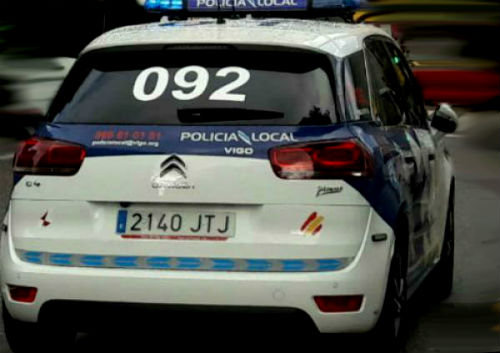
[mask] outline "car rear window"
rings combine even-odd
[[[335,102],[332,59],[323,54],[310,51],[262,48],[210,47],[193,47],[174,48],[102,50],[86,54],[80,58],[59,92],[49,113],[49,118],[56,123],[165,125],[325,125],[337,122]]]

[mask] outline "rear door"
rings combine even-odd
[[[436,184],[439,179],[438,169],[436,165],[436,148],[434,140],[431,135],[430,129],[426,119],[427,113],[425,109],[420,88],[416,82],[403,54],[393,43],[386,41],[385,44],[392,63],[393,70],[400,79],[401,85],[401,91],[404,96],[405,106],[405,125],[412,133],[419,146],[421,155],[423,177],[424,181],[421,193],[417,195],[417,203],[421,216],[421,222],[416,230],[420,234],[424,237],[425,262],[422,266],[422,270],[432,267],[433,261],[438,255],[438,245],[440,237],[436,240],[435,227],[436,220],[438,222],[440,212],[436,212]]]
[[[430,233],[430,217],[432,190],[432,177],[430,165],[434,157],[433,144],[429,136],[418,123],[421,110],[415,101],[410,80],[404,68],[404,58],[401,52],[389,40],[379,37],[372,37],[366,41],[367,64],[371,82],[371,93],[374,104],[373,111],[384,127],[381,132],[392,141],[397,152],[402,154],[404,158],[406,171],[410,178],[408,199],[411,201],[409,207],[410,217],[409,272],[410,282],[425,271],[425,256],[431,246]]]

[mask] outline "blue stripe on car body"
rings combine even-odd
[[[353,258],[326,259],[299,259],[295,260],[279,259],[248,259],[188,258],[162,257],[120,256],[96,255],[86,255],[32,252],[17,249],[20,258],[29,263],[46,265],[59,266],[136,269],[179,270],[214,271],[247,272],[313,272],[336,271],[343,269],[350,264]]]

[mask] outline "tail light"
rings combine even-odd
[[[286,179],[326,179],[348,177],[371,176],[373,173],[373,163],[372,158],[368,152],[357,142],[353,140],[348,140],[344,141],[336,141],[294,145],[272,148],[269,153],[271,164],[276,175],[281,178]]]
[[[79,145],[65,142],[40,138],[31,138],[21,143],[16,154],[14,161],[14,173],[46,175],[73,175],[77,173],[85,157],[85,151],[84,147]]]

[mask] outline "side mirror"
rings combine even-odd
[[[436,110],[432,116],[431,125],[434,128],[444,133],[451,133],[455,132],[458,126],[458,116],[454,111],[449,104],[445,103],[441,103],[436,109]]]

